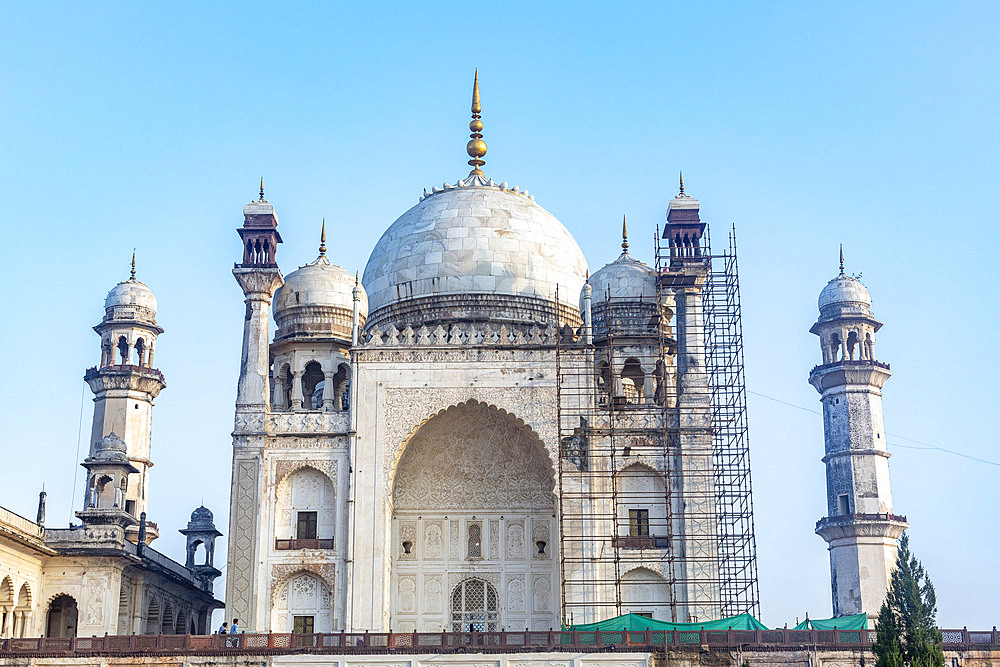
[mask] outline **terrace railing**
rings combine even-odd
[[[24,638],[0,640],[0,657],[116,655],[270,655],[288,653],[369,654],[463,653],[570,652],[592,652],[606,650],[656,653],[666,650],[801,649],[805,647],[823,649],[869,649],[875,637],[874,630],[802,630],[786,629],[764,630],[731,630],[660,631],[534,631],[407,633],[350,633],[295,634],[284,633],[225,635],[145,635],[60,638]],[[1000,634],[995,627],[988,631],[942,629],[945,650],[966,651],[973,650],[1000,651]]]

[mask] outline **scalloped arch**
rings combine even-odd
[[[451,410],[465,406],[486,408],[495,412],[512,421],[529,434],[535,443],[545,455],[545,459],[548,464],[547,471],[555,481],[557,469],[544,442],[535,430],[526,422],[515,415],[495,405],[474,399],[470,399],[446,406],[421,420],[406,434],[396,452],[392,462],[388,481],[390,493],[394,486],[399,464],[412,439],[423,426],[433,419]],[[553,494],[558,496],[558,488],[553,488]]]

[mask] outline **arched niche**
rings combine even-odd
[[[59,594],[48,605],[46,620],[46,637],[72,637],[76,636],[78,620],[78,610],[77,601],[71,596],[64,594]]]
[[[658,620],[667,621],[672,621],[670,605],[670,593],[668,581],[660,574],[644,567],[639,567],[626,572],[621,578],[621,590],[622,612],[649,615]]]
[[[333,618],[330,587],[323,578],[312,572],[300,570],[290,575],[278,584],[270,616],[270,632],[297,632],[328,633],[333,631]]]
[[[618,536],[633,538],[647,538],[650,543],[641,546],[655,547],[653,540],[666,537],[668,533],[666,503],[666,490],[663,474],[639,462],[628,466],[617,473],[615,477],[616,491],[618,502]]]
[[[330,540],[334,538],[336,515],[336,498],[334,482],[325,474],[309,465],[298,469],[284,477],[278,484],[276,501],[275,522],[275,537],[279,540]]]
[[[554,516],[555,481],[551,459],[537,434],[519,418],[490,405],[473,400],[444,409],[422,423],[405,442],[392,483],[391,506],[393,514],[389,552],[392,570],[389,595],[393,627],[405,631],[434,631],[452,624],[453,595],[460,579],[475,578],[486,601],[485,584],[490,584],[492,608],[480,610],[499,627],[550,628],[558,625],[558,532]],[[465,623],[473,616],[462,616],[453,622]],[[462,614],[477,612],[463,607]],[[536,542],[546,543],[541,552]]]

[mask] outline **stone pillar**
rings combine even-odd
[[[335,398],[337,394],[337,388],[334,384],[334,377],[335,373],[325,369],[324,370],[323,411],[328,412],[338,409],[339,406],[335,407]]]
[[[583,310],[584,344],[592,344],[593,340],[592,321],[592,309],[591,305],[592,297],[592,288],[588,281],[583,288]]]
[[[274,410],[285,410],[289,407],[285,404],[286,398],[285,380],[280,373],[275,376],[274,382],[272,406]]]
[[[304,398],[301,377],[301,371],[291,370],[292,380],[291,403],[291,410],[302,410]]]
[[[22,637],[24,617],[24,611],[13,611],[14,619],[12,637],[14,638],[18,638]]]

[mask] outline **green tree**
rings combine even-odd
[[[880,610],[875,624],[876,638],[872,648],[876,658],[876,667],[944,667],[941,632],[936,626],[936,597],[933,585],[923,567],[910,551],[908,536],[904,534],[899,541],[896,569],[892,573],[886,598]]]

